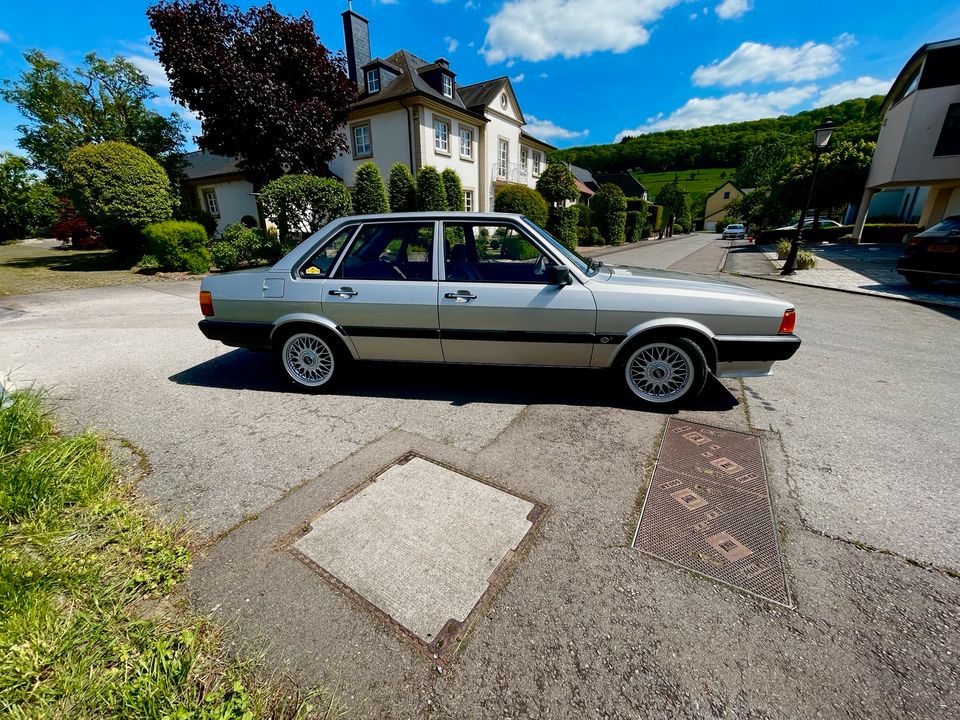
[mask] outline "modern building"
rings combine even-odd
[[[725,220],[727,216],[727,206],[733,199],[744,196],[748,191],[738,189],[731,181],[727,181],[709,195],[706,201],[702,226],[705,231],[712,232],[716,230],[717,223]]]
[[[512,183],[534,187],[550,151],[557,149],[524,131],[526,122],[512,84],[506,76],[463,86],[447,60],[441,57],[429,63],[403,48],[384,58],[372,57],[368,20],[349,9],[342,13],[349,75],[359,85],[360,95],[350,112],[345,130],[350,150],[331,161],[329,169],[351,187],[356,169],[362,162],[373,161],[386,179],[394,163],[405,163],[414,174],[424,166],[456,169],[462,181],[466,210],[491,211],[497,188]]]
[[[893,84],[880,109],[884,118],[853,232],[854,237],[859,238],[869,212],[877,213],[870,205],[879,191],[903,190],[899,204],[914,204],[925,195],[918,219],[919,226],[929,227],[948,215],[960,214],[960,38],[925,44],[910,58]]]

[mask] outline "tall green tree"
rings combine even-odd
[[[376,164],[371,161],[367,161],[359,166],[355,172],[353,198],[353,211],[358,214],[377,214],[390,212],[389,199],[380,171]]]
[[[454,211],[463,211],[465,208],[462,184],[459,174],[451,168],[447,168],[441,172],[441,178],[444,185],[447,209]]]
[[[348,146],[340,130],[359,89],[347,76],[344,56],[331,53],[318,39],[310,16],[285,17],[269,4],[244,10],[217,0],[162,0],[146,10],[155,37],[151,43],[170,80],[170,95],[200,115],[203,133],[197,142],[203,150],[237,158],[239,166],[256,187],[282,175],[285,169],[295,173],[320,174],[327,163]]]
[[[416,180],[417,194],[417,209],[423,211],[441,211],[447,209],[446,192],[440,173],[433,166],[424,166],[418,171]]]
[[[0,241],[17,238],[32,237],[41,229],[50,227],[57,219],[59,205],[58,200],[51,187],[45,182],[40,181],[30,173],[28,159],[6,152],[0,152]]]
[[[550,205],[555,207],[578,200],[580,196],[575,177],[564,162],[550,161],[547,167],[542,173],[536,184],[536,188]]]
[[[146,103],[155,96],[146,76],[131,63],[119,56],[110,61],[89,53],[81,65],[71,70],[37,50],[25,54],[28,67],[17,80],[5,81],[0,97],[18,108],[27,121],[17,127],[21,135],[18,144],[29,154],[34,167],[45,172],[52,183],[58,186],[67,157],[71,151],[86,144],[115,141],[137,147],[156,160],[175,177],[180,167],[185,125],[177,114],[164,116],[148,108]]]
[[[663,206],[667,217],[668,226],[672,224],[679,227],[682,232],[688,232],[692,224],[688,192],[675,176],[673,180],[663,186],[656,195],[656,204]]]
[[[769,186],[781,177],[785,168],[786,160],[786,146],[778,140],[772,140],[755,145],[747,149],[740,165],[735,172],[733,180],[734,184],[741,189],[748,188],[756,188],[760,186]]]
[[[417,196],[415,180],[409,168],[403,163],[398,162],[391,167],[389,178],[389,199],[391,212],[411,212],[417,210]]]
[[[813,207],[804,210],[836,208],[860,201],[869,171],[876,143],[864,141],[849,142],[841,140],[832,145],[820,158],[815,187],[815,193],[812,201]],[[808,157],[791,168],[778,187],[781,200],[799,212],[809,193],[814,162],[814,156],[808,152]]]

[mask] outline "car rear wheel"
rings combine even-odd
[[[921,288],[930,286],[935,282],[935,278],[922,274],[908,273],[910,274],[904,274],[904,277],[911,286]]]
[[[331,341],[317,333],[306,331],[292,333],[283,343],[280,350],[280,362],[288,376],[298,387],[313,392],[322,392],[332,387],[342,374],[344,361],[342,355]]]
[[[695,342],[685,338],[672,338],[642,342],[630,352],[624,365],[624,379],[628,388],[634,397],[646,403],[660,405],[677,403],[683,399],[696,397],[703,389],[707,375],[707,365],[703,352]]]

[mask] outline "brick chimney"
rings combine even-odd
[[[371,55],[368,20],[350,9],[342,13],[349,78],[363,88],[364,80],[361,68],[371,60]]]

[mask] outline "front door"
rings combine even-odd
[[[596,307],[592,293],[577,280],[566,286],[549,284],[550,266],[555,263],[522,228],[510,222],[458,221],[443,223],[444,278],[439,285],[439,321],[443,355],[446,362],[566,366],[586,366],[590,364],[596,323]]]
[[[434,253],[435,222],[385,221],[364,223],[331,277],[324,281],[322,289],[322,312],[341,326],[353,342],[361,359],[442,362],[437,312],[437,289]]]

